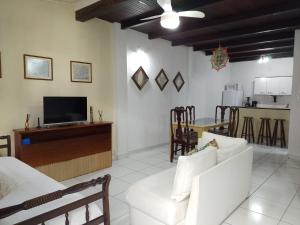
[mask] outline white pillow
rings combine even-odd
[[[173,185],[173,189],[172,193],[171,198],[177,201],[177,202],[181,201],[185,199],[190,195],[192,183],[193,178],[197,175],[216,165],[217,159],[217,154],[213,147],[209,146],[204,150],[196,153],[190,156],[181,156],[179,157],[175,176]]]
[[[17,184],[14,179],[13,179],[0,171],[0,199],[4,198],[7,195],[17,186]]]
[[[240,138],[236,138],[225,136],[215,134],[207,132],[203,132],[202,134],[202,138],[198,141],[200,141],[200,145],[203,144],[203,145],[214,139],[216,139],[217,142],[219,146],[219,148],[224,148],[231,147],[234,145],[238,145],[238,144],[246,146],[247,145],[247,141],[244,139]]]

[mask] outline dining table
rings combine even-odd
[[[194,131],[198,133],[198,138],[200,138],[202,137],[202,133],[211,129],[225,126],[229,124],[229,121],[225,119],[226,120],[217,119],[217,120],[214,118],[209,117],[205,118],[199,118],[194,121],[190,124],[188,124],[189,128],[193,129]],[[177,128],[177,124],[175,123],[173,123],[173,129],[175,129]],[[184,124],[181,126],[185,126]]]

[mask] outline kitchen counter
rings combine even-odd
[[[290,110],[290,108],[286,108],[276,107],[240,107],[238,108],[253,109],[261,109],[276,110]]]
[[[242,136],[241,135],[243,125],[245,116],[249,117],[253,117],[253,122],[255,141],[257,141],[260,126],[261,120],[260,118],[265,117],[271,118],[271,134],[273,134],[273,130],[275,121],[274,119],[285,119],[285,131],[287,143],[288,143],[289,128],[290,114],[290,109],[288,108],[269,108],[249,107],[240,107],[239,125],[238,132],[238,137]]]

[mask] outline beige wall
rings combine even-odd
[[[37,126],[37,117],[42,117],[42,100],[43,96],[88,96],[88,105],[94,106],[95,113],[99,109],[104,109],[104,120],[113,120],[113,93],[111,47],[111,24],[105,22],[100,20],[94,20],[83,23],[75,21],[74,6],[70,4],[44,0],[0,0],[0,47],[2,62],[2,77],[0,80],[0,135],[9,133],[12,134],[12,129],[24,127],[24,122],[26,113],[31,113],[31,126]],[[53,57],[53,71],[54,81],[25,80],[23,70],[23,53],[49,57]],[[75,83],[70,83],[70,60],[89,62],[93,63],[93,84]]]

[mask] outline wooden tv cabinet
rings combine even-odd
[[[27,130],[21,129],[14,130],[15,138],[15,154],[17,158],[49,176],[59,181],[68,179],[112,166],[112,122],[100,122],[102,123],[85,124],[51,128],[35,128]],[[23,139],[29,139],[31,144],[23,144]]]

